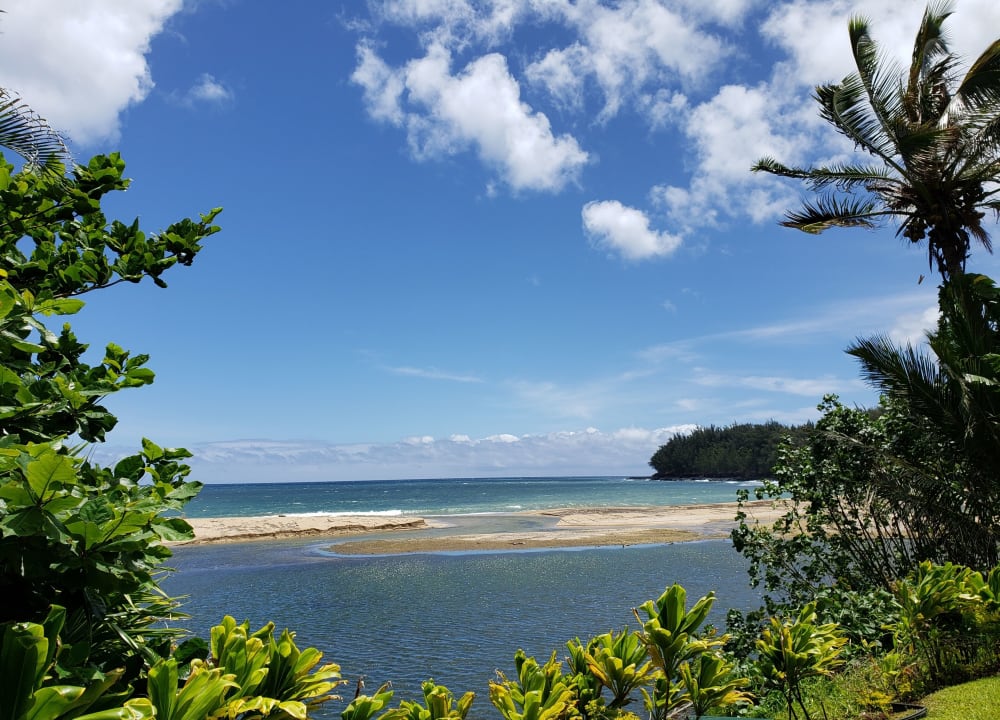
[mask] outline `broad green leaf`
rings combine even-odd
[[[29,462],[25,468],[25,472],[30,488],[37,498],[44,501],[48,493],[55,492],[62,484],[72,484],[77,478],[75,465],[69,456],[59,454],[51,450],[47,450],[39,457]]]
[[[35,305],[35,311],[47,316],[56,315],[69,315],[77,313],[86,304],[82,300],[71,298],[58,298],[40,302]]]
[[[34,701],[24,718],[28,720],[56,720],[76,703],[83,694],[85,689],[78,686],[64,686],[47,686],[36,691],[34,695]]]

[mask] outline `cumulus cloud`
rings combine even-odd
[[[802,188],[765,174],[751,175],[748,170],[759,157],[772,156],[787,164],[802,165],[848,159],[853,150],[849,142],[823,123],[810,96],[816,84],[838,81],[853,70],[847,31],[848,18],[858,13],[867,17],[886,60],[904,66],[912,52],[913,35],[925,6],[920,2],[900,4],[897,0],[877,0],[860,4],[796,0],[775,5],[759,20],[759,35],[781,53],[768,79],[756,85],[725,84],[707,99],[691,104],[680,127],[692,143],[693,157],[688,159],[690,171],[686,184],[664,184],[653,188],[654,202],[666,211],[672,227],[684,234],[701,227],[715,227],[744,217],[760,223],[778,218],[789,206],[795,206]],[[1000,22],[1000,5],[977,0],[959,7],[948,24],[953,50],[971,60],[993,40],[994,30]],[[746,8],[733,8],[738,16]]]
[[[472,150],[514,190],[556,191],[575,180],[580,170],[588,162],[588,155],[571,135],[555,136],[547,117],[522,101],[518,82],[509,71],[504,56],[494,53],[476,59],[455,75],[451,70],[451,52],[441,44],[433,44],[424,57],[413,60],[400,68],[391,68],[367,46],[360,46],[358,65],[351,79],[362,87],[369,111],[373,118],[405,127],[412,152],[419,159],[438,158]]]
[[[552,132],[542,104],[546,100],[572,119],[604,124],[624,111],[643,115],[651,129],[675,128],[687,136],[689,150],[670,179],[651,188],[652,210],[663,211],[671,236],[686,236],[704,227],[720,227],[738,221],[770,222],[795,203],[802,188],[767,175],[750,175],[749,168],[760,156],[771,155],[790,165],[842,160],[852,153],[850,144],[820,121],[810,97],[815,84],[839,80],[853,68],[846,30],[848,17],[860,13],[870,18],[875,36],[888,57],[907,63],[924,2],[891,0],[788,0],[771,4],[753,0],[622,0],[613,3],[602,0],[389,0],[375,5],[376,24],[368,29],[377,35],[379,21],[414,30],[426,56],[394,69],[372,53],[367,41],[361,42],[355,80],[362,87],[372,117],[404,127],[415,155],[427,157],[473,150],[512,187],[559,190],[577,175],[586,158],[574,139]],[[1000,5],[990,0],[965,0],[948,22],[953,48],[970,61],[992,41],[1000,19]],[[730,84],[713,86],[712,81],[757,43],[769,47],[773,65],[763,78],[744,84],[729,72]],[[526,48],[519,76],[496,51],[499,43],[527,26],[553,28],[534,36],[541,41]],[[547,170],[528,169],[511,151],[511,135],[536,137],[529,146],[548,151]],[[475,85],[496,90],[494,103],[483,106],[497,119],[491,124],[473,114],[466,103],[449,104],[446,100],[489,96],[475,91]],[[542,96],[529,107],[520,99],[519,81]],[[413,73],[432,71],[424,94],[417,94]],[[472,57],[460,74],[447,69],[452,56]]]
[[[77,143],[84,145],[107,139],[116,139],[119,131],[119,114],[128,106],[142,101],[154,86],[146,58],[152,38],[161,32],[167,20],[182,8],[182,0],[151,0],[139,3],[128,0],[109,0],[105,2],[68,2],[64,0],[8,0],[0,17],[0,64],[4,69],[4,85],[20,94],[29,106]]]
[[[788,126],[798,124],[801,108],[787,108],[776,102],[771,89],[765,86],[751,88],[727,84],[712,99],[693,108],[683,129],[692,142],[697,162],[687,187],[657,186],[652,189],[653,202],[664,207],[673,224],[689,231],[694,227],[715,225],[720,222],[720,212],[728,217],[735,214],[746,215],[757,221],[773,218],[794,202],[794,196],[785,185],[767,176],[755,177],[748,171],[761,156],[784,157],[800,157],[809,139],[805,134],[789,135],[784,132]]]
[[[582,211],[584,229],[595,244],[617,253],[629,260],[640,260],[671,255],[681,244],[682,240],[679,236],[664,232],[658,232],[651,229],[649,218],[640,210],[626,206],[617,201],[596,201],[585,204]]]
[[[210,74],[204,73],[182,98],[185,105],[192,106],[199,103],[220,104],[233,100],[234,94],[230,89]]]

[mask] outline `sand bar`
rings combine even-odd
[[[303,537],[328,538],[338,541],[330,548],[340,554],[373,555],[427,552],[501,550],[671,543],[712,538],[726,537],[735,524],[737,503],[648,507],[594,508],[570,508],[513,514],[546,520],[544,528],[511,532],[477,532],[468,528],[447,529],[446,518],[429,519],[413,517],[303,515],[188,519],[195,532],[195,544]],[[746,504],[747,514],[762,522],[772,522],[784,511],[767,500]]]
[[[187,522],[192,526],[196,539],[176,544],[192,544],[265,540],[300,537],[334,537],[382,531],[417,530],[439,526],[422,518],[409,516],[337,515],[274,515],[270,516],[206,518],[188,518]]]

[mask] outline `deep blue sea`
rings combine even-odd
[[[566,641],[638,625],[631,610],[677,581],[688,590],[689,604],[712,589],[719,595],[712,621],[722,626],[727,607],[749,609],[759,606],[759,594],[748,587],[744,562],[727,541],[704,541],[655,546],[363,557],[335,555],[330,542],[307,539],[176,548],[171,564],[178,570],[163,583],[168,593],[188,596],[184,608],[191,616],[184,626],[201,636],[226,613],[251,622],[255,629],[267,620],[296,631],[299,644],[321,648],[327,661],[337,662],[349,683],[341,690],[349,698],[360,675],[370,690],[391,680],[398,700],[420,697],[420,682],[431,677],[459,695],[470,689],[478,694],[469,718],[500,718],[488,701],[488,683],[498,669],[513,673],[513,653],[520,647],[543,662],[554,651],[564,658]],[[741,483],[721,481],[662,482],[613,478],[510,478],[207,486],[188,507],[188,517],[239,516],[302,513],[367,513],[442,516],[459,525],[487,520],[499,530],[517,526],[516,511],[575,506],[645,506],[732,502]],[[344,703],[331,703],[315,717],[337,719]]]

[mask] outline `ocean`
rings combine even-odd
[[[567,641],[638,625],[631,610],[676,582],[687,588],[689,605],[712,589],[719,596],[710,620],[722,628],[727,608],[752,609],[760,604],[759,594],[748,586],[745,563],[725,539],[652,546],[425,554],[373,557],[337,556],[334,543],[313,538],[210,546],[177,547],[170,564],[176,569],[162,584],[167,593],[187,596],[183,609],[192,616],[183,626],[202,637],[225,614],[251,621],[254,630],[268,620],[296,631],[299,646],[315,646],[324,652],[324,660],[338,663],[348,683],[341,690],[349,699],[360,676],[370,691],[389,680],[397,692],[394,700],[420,698],[420,682],[432,678],[459,696],[470,689],[478,694],[469,718],[500,717],[488,702],[488,683],[498,669],[512,675],[514,652],[520,647],[543,662],[553,651],[565,658]],[[611,477],[607,478],[507,478],[242,485],[208,485],[186,510],[189,517],[240,516],[304,513],[414,515],[439,518],[456,525],[487,523],[499,530],[522,526],[514,512],[562,507],[678,505],[735,501],[740,481],[653,481]],[[343,702],[327,704],[315,717],[338,719]]]

